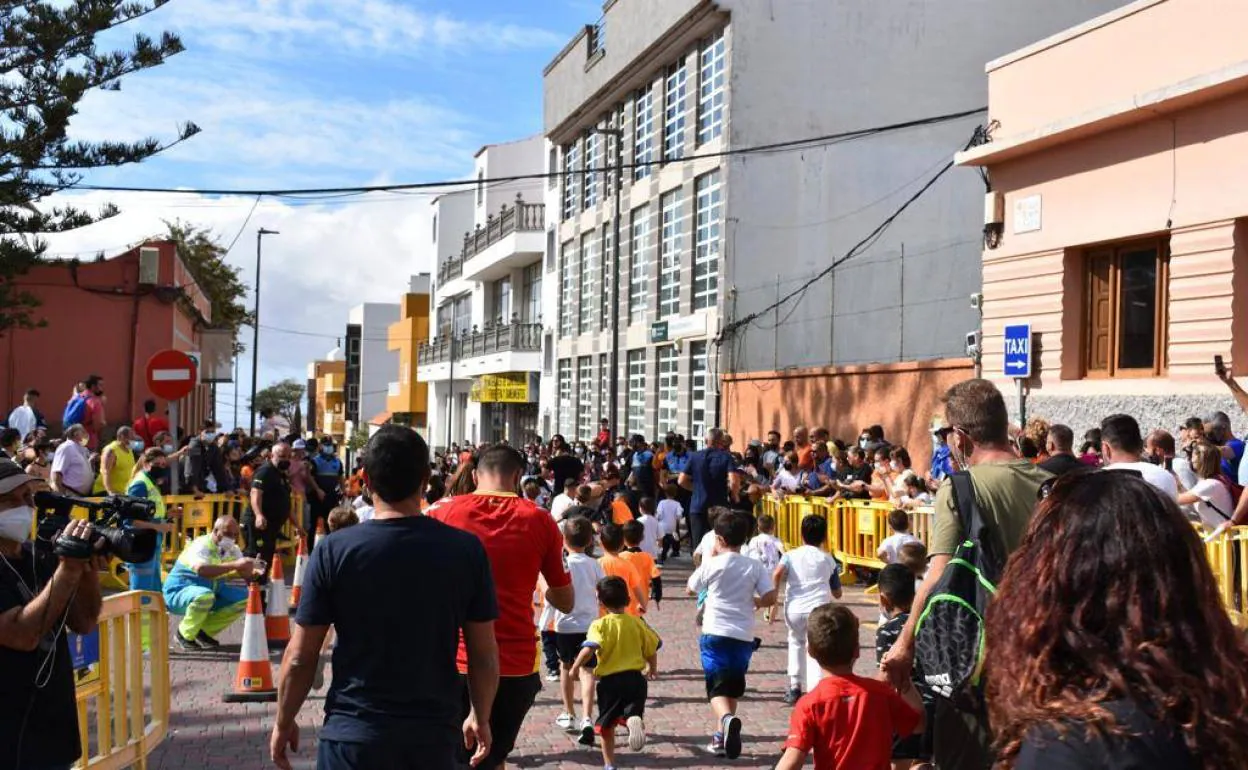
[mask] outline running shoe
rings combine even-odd
[[[736,759],[740,756],[742,747],[741,734],[742,724],[740,718],[735,715],[727,715],[724,720],[724,747],[726,759]]]
[[[721,757],[725,755],[725,746],[724,735],[720,732],[716,732],[711,737],[711,741],[705,748],[707,752]]]
[[[560,714],[555,721],[556,725],[562,729],[567,730],[571,730],[575,727],[576,723],[575,719],[573,715],[565,712]]]
[[[592,721],[586,718],[581,721],[580,734],[578,738],[578,743],[583,746],[592,747],[594,744],[594,727]]]
[[[643,749],[646,743],[646,736],[643,718],[639,716],[632,716],[628,718],[626,723],[628,731],[628,744],[631,751],[639,751]]]

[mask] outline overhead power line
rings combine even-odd
[[[356,193],[391,192],[437,188],[448,188],[521,181],[544,180],[564,176],[612,172],[616,169],[613,163],[609,166],[571,170],[553,170],[549,172],[474,179],[343,187],[275,189],[215,189],[140,187],[78,184],[65,188],[92,191],[155,193],[189,195],[227,195],[271,197],[305,195],[340,195]],[[662,159],[621,164],[622,169],[635,169],[677,163],[687,163],[703,159],[787,151],[796,151],[868,137],[891,132],[955,121],[986,112],[987,106],[979,108],[867,128],[762,145],[689,155],[676,159]]]

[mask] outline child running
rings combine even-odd
[[[669,555],[679,556],[680,550],[680,539],[679,526],[684,514],[683,508],[679,500],[680,494],[680,489],[676,481],[668,481],[664,488],[665,499],[658,502],[656,516],[660,524],[662,535],[662,545],[658,560],[660,564],[664,563]]]
[[[801,521],[801,533],[804,545],[784,554],[774,572],[774,585],[786,587],[784,613],[788,643],[788,666],[789,687],[784,697],[784,703],[794,705],[806,690],[814,689],[810,684],[811,675],[819,672],[810,670],[811,664],[806,648],[808,618],[814,609],[841,597],[840,566],[836,559],[822,550],[827,534],[827,522],[822,516],[808,515]]]
[[[742,722],[736,714],[738,701],[744,693],[748,668],[754,649],[754,610],[774,606],[776,594],[771,577],[758,562],[741,554],[740,550],[748,538],[752,523],[749,514],[725,509],[715,518],[714,529],[716,543],[711,555],[704,559],[689,579],[687,588],[691,595],[706,592],[700,649],[707,694],[715,719],[715,727],[707,751],[733,760],[740,756]]]
[[[910,735],[923,729],[924,711],[918,692],[912,685],[900,694],[885,682],[857,676],[853,672],[853,664],[860,654],[858,620],[849,608],[841,605],[826,604],[811,611],[808,622],[808,652],[819,664],[826,676],[815,689],[798,703],[791,716],[788,737],[776,770],[798,770],[812,751],[817,769],[884,770],[889,769],[894,735]]]
[[[783,542],[774,535],[775,525],[775,519],[771,515],[765,514],[758,518],[757,523],[759,534],[752,538],[744,550],[747,555],[761,563],[768,574],[774,573],[785,550]],[[768,608],[764,613],[764,620],[769,623],[773,622],[775,617],[774,608]]]
[[[597,681],[597,695],[599,714],[594,730],[601,738],[601,748],[605,770],[615,770],[615,727],[621,724],[627,725],[629,749],[637,752],[644,747],[646,738],[643,717],[648,692],[647,677],[654,679],[657,675],[657,651],[662,644],[658,636],[642,619],[626,613],[630,602],[630,588],[622,578],[611,576],[600,580],[597,586],[597,599],[607,614],[592,622],[583,646],[570,670],[572,676],[579,677],[593,657],[598,661],[593,673]]]
[[[641,497],[638,503],[639,516],[636,520],[643,525],[644,532],[640,547],[642,551],[657,559],[660,555],[659,544],[661,537],[661,526],[656,516],[656,504],[653,497]]]
[[[623,528],[614,524],[603,524],[599,531],[599,541],[605,553],[598,560],[606,576],[618,576],[625,580],[630,589],[631,600],[628,609],[629,613],[638,616],[644,614],[647,601],[647,578],[641,574],[633,564],[619,556],[624,547]]]
[[[619,557],[632,564],[644,581],[648,581],[650,598],[654,601],[655,608],[659,609],[662,598],[662,587],[661,572],[651,554],[644,549],[645,529],[641,519],[626,523],[622,528],[625,546]]]
[[[876,635],[877,662],[881,660],[897,640],[908,619],[915,596],[915,583],[912,571],[900,564],[889,564],[881,572],[877,583],[881,609],[888,619],[878,627]],[[918,690],[925,712],[925,729],[920,733],[897,736],[892,748],[892,770],[909,770],[916,761],[919,767],[930,767],[933,749],[933,719],[935,711],[935,692],[925,683],[922,669],[916,660],[912,675],[913,686]]]
[[[579,656],[591,625],[598,618],[599,608],[595,595],[596,587],[605,576],[599,562],[584,553],[593,541],[592,523],[586,518],[578,516],[565,520],[561,525],[566,551],[565,561],[572,580],[575,602],[572,612],[565,614],[556,611],[554,622],[555,642],[560,668],[560,681],[563,711],[554,721],[561,728],[570,731],[578,727],[574,714],[574,691],[579,676],[572,674],[572,668]],[[589,666],[582,666],[579,674],[581,713],[579,742],[588,746],[593,746],[593,676]]]

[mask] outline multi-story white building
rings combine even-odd
[[[612,372],[616,372],[617,429],[655,437],[674,431],[699,440],[716,421],[743,438],[812,421],[848,438],[865,425],[885,423],[890,436],[924,442],[932,403],[947,380],[970,376],[965,336],[980,323],[967,298],[979,290],[984,186],[977,174],[955,171],[914,204],[860,256],[802,288],[879,225],[962,147],[986,116],[987,84],[982,63],[1045,34],[1122,4],[1124,0],[998,0],[992,3],[894,0],[884,3],[836,3],[825,0],[608,0],[601,19],[578,34],[544,71],[544,127],[549,143],[548,240],[547,281],[558,286],[549,369],[541,406],[545,430],[589,440],[610,408]],[[842,140],[838,134],[956,113],[963,117]],[[613,261],[617,145],[623,167],[619,264]],[[620,282],[615,327],[609,297],[616,277]],[[721,330],[741,318],[751,322],[721,337]],[[616,367],[611,364],[613,332],[619,341]],[[793,300],[770,306],[801,288]]]
[[[429,441],[439,447],[455,442],[490,442],[506,439],[516,445],[529,439],[538,431],[538,382],[542,357],[542,261],[546,245],[542,180],[491,183],[483,180],[543,174],[545,150],[541,136],[508,143],[489,145],[478,151],[475,164],[476,179],[482,180],[474,189],[441,196],[434,201],[433,236],[437,258],[431,340],[418,351],[418,379],[429,384]]]

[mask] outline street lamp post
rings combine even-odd
[[[610,307],[611,341],[610,356],[609,399],[609,416],[612,438],[617,441],[620,435],[618,427],[619,355],[619,326],[621,243],[621,227],[622,213],[621,209],[623,162],[623,131],[618,128],[601,128],[595,132],[615,139],[615,168],[612,276]]]
[[[259,327],[261,255],[262,255],[262,238],[266,235],[279,235],[278,231],[268,230],[262,227],[257,232],[257,252],[255,283],[255,302],[253,324],[253,364],[251,388],[249,430],[254,435],[256,431],[256,417],[255,400],[257,392]]]

